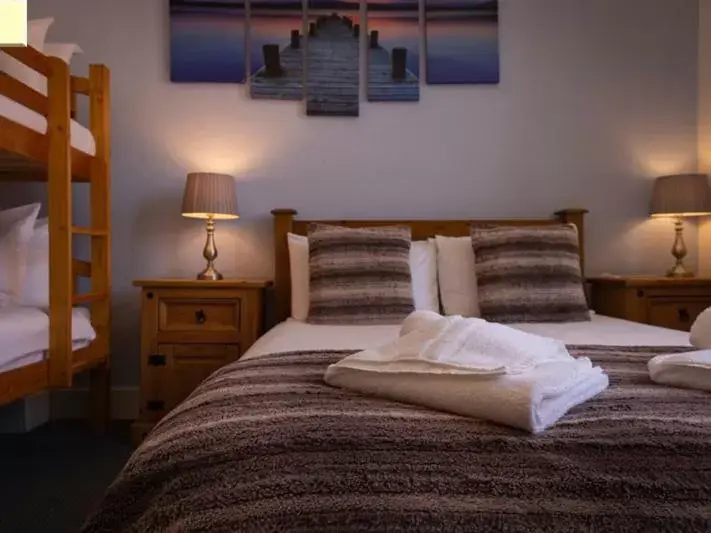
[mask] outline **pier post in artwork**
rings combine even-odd
[[[355,24],[353,27],[353,36],[357,38],[360,38],[360,26],[359,24]]]
[[[263,47],[263,52],[265,68],[265,73],[267,77],[280,77],[284,72],[281,64],[280,55],[280,49],[278,44],[265,44]]]
[[[312,23],[309,24],[309,37],[313,37],[317,36],[317,24],[312,22]]]
[[[290,46],[294,49],[299,49],[301,41],[300,30],[296,29],[292,29],[291,32]]]
[[[366,7],[368,31],[367,68],[367,97],[369,102],[414,102],[419,100],[419,44],[421,35],[419,5],[416,0],[368,0]]]
[[[407,48],[398,47],[392,49],[392,75],[393,79],[398,80],[402,80],[406,79],[407,75],[406,65],[407,65]]]
[[[378,30],[374,30],[370,32],[370,48],[378,48],[379,46],[379,32]]]

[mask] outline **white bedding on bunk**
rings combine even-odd
[[[42,134],[46,134],[48,126],[46,118],[40,114],[18,103],[3,95],[0,95],[0,116],[4,117],[10,120]],[[85,127],[76,121],[72,121],[71,126],[71,141],[73,147],[85,153],[93,156],[96,152],[95,140],[91,132]]]
[[[0,372],[4,372],[41,361],[45,356],[45,352],[49,347],[49,318],[46,312],[40,309],[31,307],[12,306],[0,308]],[[72,319],[72,333],[73,345],[75,350],[85,347],[95,339],[96,335],[91,323],[88,308],[74,308]]]
[[[314,325],[290,319],[276,326],[259,339],[244,355],[242,359],[248,359],[272,353],[302,350],[360,350],[380,346],[397,338],[401,326],[342,326]],[[689,333],[637,323],[615,318],[593,314],[590,322],[557,323],[541,324],[534,323],[510,325],[520,330],[560,340],[568,344],[626,346],[690,346]]]

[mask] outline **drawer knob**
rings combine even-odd
[[[206,316],[203,310],[201,309],[195,312],[196,322],[199,324],[204,324],[206,321]]]
[[[680,321],[683,322],[689,322],[690,320],[690,315],[687,309],[685,308],[682,308],[678,309],[678,316]]]
[[[147,299],[153,299],[154,295],[153,292],[147,292],[146,295]]]

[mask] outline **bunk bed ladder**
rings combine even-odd
[[[96,154],[90,172],[91,234],[91,293],[96,298],[92,303],[92,323],[97,332],[97,341],[105,362],[91,369],[91,397],[92,419],[96,428],[101,430],[105,426],[109,413],[109,378],[111,287],[110,226],[111,222],[110,201],[110,102],[109,98],[110,76],[109,70],[104,65],[91,65],[89,74],[90,88],[90,128],[96,141]]]

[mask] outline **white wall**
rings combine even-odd
[[[240,221],[218,225],[219,267],[229,275],[270,275],[272,268],[269,210],[274,207],[295,207],[308,217],[542,217],[569,205],[589,208],[588,272],[663,272],[671,260],[672,225],[665,221],[649,221],[646,216],[652,177],[666,173],[697,169],[697,0],[501,0],[501,85],[494,87],[424,87],[418,104],[362,104],[360,119],[305,118],[298,104],[250,101],[240,86],[170,84],[168,80],[168,31],[167,0],[30,0],[31,16],[56,16],[50,39],[79,42],[87,54],[74,64],[81,73],[88,62],[104,62],[113,70],[113,109],[114,345],[114,381],[120,385],[137,384],[139,307],[132,280],[138,277],[192,275],[200,269],[204,230],[198,222],[180,219],[179,208],[185,174],[191,170],[229,171],[239,179]],[[696,231],[689,229],[689,243],[696,242]],[[690,261],[696,263],[696,246],[692,246]]]
[[[699,160],[699,172],[711,173],[711,0],[699,0],[699,92],[698,148]],[[700,221],[699,238],[699,274],[711,277],[711,217]]]

